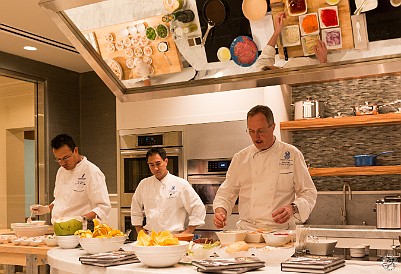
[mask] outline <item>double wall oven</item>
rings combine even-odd
[[[169,132],[153,133],[141,134],[127,133],[120,136],[120,226],[125,231],[129,229],[133,230],[130,237],[131,240],[137,239],[135,231],[131,226],[130,209],[132,197],[138,185],[141,180],[152,175],[147,163],[146,154],[149,148],[156,146],[164,148],[167,154],[168,162],[168,169],[170,173],[180,177],[184,176],[183,167],[182,151],[183,149],[182,132],[178,131],[173,131]]]

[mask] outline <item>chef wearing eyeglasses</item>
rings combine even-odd
[[[228,170],[226,179],[218,189],[213,205],[214,211],[214,223],[217,228],[225,228],[227,216],[230,215],[238,197],[239,220],[237,224],[237,228],[246,230],[269,229],[293,229],[297,219],[303,223],[307,220],[315,204],[317,196],[317,191],[309,173],[302,154],[296,147],[278,140],[273,133],[275,126],[273,114],[268,106],[257,105],[250,110],[247,115],[247,129],[253,144],[234,155]]]

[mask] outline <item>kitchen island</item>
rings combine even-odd
[[[52,274],[61,274],[76,273],[89,274],[93,273],[100,274],[115,274],[126,273],[147,274],[151,273],[164,274],[185,274],[198,273],[195,267],[189,264],[182,264],[180,263],[168,268],[150,268],[141,263],[137,263],[110,267],[99,267],[83,265],[79,262],[79,257],[87,254],[84,250],[76,248],[74,249],[66,249],[54,248],[48,251],[48,264],[50,265]],[[391,272],[387,271],[382,267],[381,262],[373,261],[360,261],[346,260],[346,266],[331,272],[337,274],[363,274],[395,273],[400,274],[401,272],[401,266],[399,266]],[[271,274],[274,273],[295,273],[293,272],[281,272],[280,266],[268,266],[256,271],[250,272],[249,273]]]

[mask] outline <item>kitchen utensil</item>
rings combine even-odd
[[[243,13],[248,20],[253,20],[255,21],[263,18],[265,15],[267,11],[268,6],[266,0],[244,0],[242,4],[242,9]]]
[[[256,44],[250,37],[246,36],[239,36],[235,38],[231,44],[230,49],[231,56],[234,62],[238,65],[244,67],[248,67],[255,63],[257,59],[258,55],[258,49]]]
[[[363,0],[363,1],[359,6],[359,8],[358,6],[354,12],[354,15],[359,15],[361,12],[367,0]]]
[[[378,110],[378,105],[374,103],[365,102],[365,105],[354,106],[352,109],[353,109],[354,113],[356,116],[365,115],[375,115],[379,113]]]
[[[384,154],[389,154],[395,152],[393,151],[387,151],[376,154],[362,154],[353,156],[355,160],[355,166],[359,167],[360,166],[375,166],[377,161],[377,156]]]
[[[170,59],[169,59],[165,53],[167,50],[168,52],[168,46],[167,42],[160,42],[158,45],[158,51],[162,53],[164,57],[167,61],[170,64],[168,65],[172,65],[172,63]]]
[[[283,51],[285,60],[288,61],[288,54],[286,46],[285,48],[283,44],[282,34],[280,32],[279,37],[280,44],[283,46]]]
[[[296,120],[305,119],[316,118],[320,118],[324,117],[324,102],[318,101],[319,100],[314,100],[310,97],[307,97],[307,99],[308,100],[295,102],[294,107],[295,107],[294,112],[294,119]]]
[[[30,214],[30,215],[27,219],[27,223],[32,223],[32,220],[33,212],[31,209]]]
[[[206,32],[203,38],[201,46],[204,46],[205,43],[209,33],[212,28],[219,25],[224,22],[227,16],[227,10],[226,6],[222,0],[207,0],[204,5],[203,8],[203,14],[205,18],[208,23],[208,27]]]
[[[360,28],[361,28],[359,20],[356,22],[357,37],[357,39],[360,43],[361,41],[361,37]]]
[[[376,201],[375,207],[377,222],[377,228],[388,229],[401,229],[401,196],[387,196],[382,199]]]

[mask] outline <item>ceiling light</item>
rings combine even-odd
[[[35,51],[38,49],[36,47],[30,46],[24,46],[24,49],[30,51]]]

